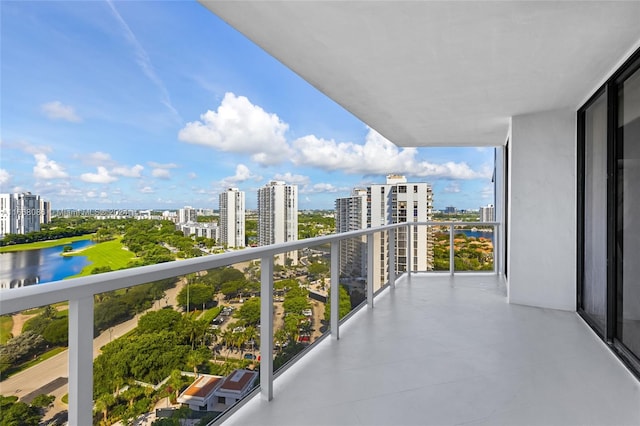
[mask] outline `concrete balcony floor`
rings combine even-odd
[[[274,383],[274,399],[270,402],[262,401],[258,394],[223,423],[229,425],[592,425],[640,425],[640,384],[575,313],[507,304],[503,283],[497,276],[413,274],[411,279],[401,278],[394,291],[388,290],[375,299],[375,309],[363,309],[341,328],[340,340],[324,339],[303,359],[282,374]]]

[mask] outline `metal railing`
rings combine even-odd
[[[93,401],[93,327],[86,325],[94,323],[94,295],[146,283],[181,276],[208,269],[217,268],[257,259],[261,260],[261,320],[260,346],[262,355],[260,364],[260,392],[264,400],[271,400],[273,396],[273,297],[273,261],[275,255],[329,243],[331,247],[330,282],[330,304],[335,307],[339,307],[339,242],[350,238],[365,237],[368,249],[367,264],[372,266],[374,253],[374,234],[388,231],[387,285],[393,289],[396,279],[396,231],[400,228],[406,228],[406,254],[407,263],[406,273],[412,273],[412,227],[417,226],[449,227],[450,239],[450,273],[454,274],[454,238],[456,226],[489,226],[493,228],[494,236],[493,273],[497,271],[498,222],[406,222],[401,223],[284,243],[159,264],[54,282],[0,291],[0,316],[61,302],[69,301],[69,360],[68,401],[69,425],[87,425],[92,423]],[[339,339],[339,309],[335,308],[330,311],[330,333],[333,339]],[[366,301],[368,307],[373,309],[374,292],[372,267],[368,267]]]

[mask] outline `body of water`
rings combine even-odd
[[[490,231],[484,231],[480,230],[476,231],[468,230],[457,230],[456,228],[455,233],[457,234],[462,233],[466,235],[467,237],[482,238],[490,239],[493,243],[493,237],[494,233]]]
[[[73,275],[80,273],[84,267],[90,264],[85,256],[61,256],[65,243],[50,248],[4,253],[0,253],[0,288],[5,289],[60,280]],[[87,247],[95,244],[90,240],[83,240],[68,244],[75,250]]]

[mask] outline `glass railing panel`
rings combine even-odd
[[[450,270],[450,226],[445,225],[441,226],[432,226],[433,244],[433,271],[437,271],[441,272]]]
[[[488,272],[494,270],[494,254],[493,241],[494,237],[493,226],[469,225],[463,226],[456,226],[454,232],[454,252],[455,272],[485,271]]]
[[[326,309],[330,293],[331,276],[331,245],[328,243],[319,245],[310,246],[289,254],[284,263],[278,260],[278,255],[274,266],[274,283],[273,366],[274,372],[280,369],[325,334],[329,333],[329,313]]]
[[[226,380],[233,375],[247,375],[249,383],[243,390],[243,397],[257,384],[259,360],[260,284],[255,278],[259,273],[259,262],[245,262],[203,271],[96,295],[94,311],[95,348],[94,371],[94,423],[131,422],[161,418],[190,419],[194,422],[212,420],[238,402],[224,395],[223,388]]]
[[[3,401],[0,416],[3,424],[23,424],[27,421],[58,421],[60,425],[67,419],[68,369],[68,329],[69,307],[68,303],[60,303],[53,305],[43,306],[0,317],[2,332],[0,336],[0,392]]]

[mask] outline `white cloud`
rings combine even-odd
[[[137,178],[141,177],[141,173],[144,168],[142,165],[137,164],[133,167],[119,166],[115,167],[110,171],[113,175],[126,177]]]
[[[111,175],[111,174],[106,168],[102,166],[97,166],[97,173],[83,173],[80,177],[82,181],[92,183],[108,183],[116,181],[117,179],[116,177]]]
[[[305,194],[320,193],[335,193],[343,191],[349,191],[349,188],[339,188],[329,183],[316,183],[318,184],[308,185],[304,186],[299,192]]]
[[[443,190],[444,193],[458,193],[461,191],[460,186],[461,185],[457,182],[452,182],[448,184]]]
[[[86,196],[90,198],[95,198],[97,195],[98,194],[94,191],[90,191],[86,193]]]
[[[55,120],[63,120],[71,122],[82,122],[81,118],[76,114],[74,108],[71,106],[62,104],[60,101],[53,101],[41,105],[41,109],[46,116],[50,119]]]
[[[494,186],[491,184],[487,185],[486,185],[482,188],[481,195],[483,199],[493,199],[494,195]]]
[[[191,172],[188,174],[188,178],[191,179],[195,179],[197,178],[197,174],[195,172]]]
[[[213,185],[220,188],[225,188],[232,187],[239,183],[245,182],[249,180],[258,181],[262,179],[262,176],[257,175],[252,172],[246,165],[242,164],[238,164],[234,175],[224,178],[220,181]]]
[[[153,193],[156,191],[149,186],[145,186],[139,190],[141,191],[139,192],[144,193]]]
[[[200,116],[200,121],[189,122],[178,134],[179,139],[184,142],[209,146],[223,151],[250,154],[253,161],[262,165],[271,165],[280,163],[290,156],[290,150],[285,137],[285,133],[288,129],[288,124],[284,122],[275,114],[266,112],[259,106],[252,104],[245,96],[237,96],[230,92],[225,94],[224,98],[216,111],[208,111]]]
[[[307,176],[295,174],[289,173],[291,172],[287,172],[283,174],[279,173],[274,175],[273,180],[284,181],[288,184],[302,185],[306,185],[310,182],[310,178]]]
[[[110,154],[98,151],[96,152],[84,155],[78,155],[78,159],[79,158],[86,164],[97,166],[107,166],[111,164],[112,160]]]
[[[8,183],[11,176],[8,171],[4,169],[0,169],[0,185],[4,185]]]
[[[292,158],[293,163],[300,166],[311,166],[330,171],[338,170],[348,174],[381,175],[396,173],[419,177],[429,177],[439,179],[472,179],[488,177],[486,169],[479,172],[474,171],[465,163],[448,162],[439,164],[417,159],[418,152],[416,148],[399,148],[371,128],[363,144],[358,144],[351,142],[340,142],[318,138],[313,135],[308,135],[293,141],[294,154]]]
[[[150,162],[149,160],[148,165],[153,168],[166,169],[174,169],[178,167],[179,166],[174,163],[159,163],[151,161]]]
[[[48,159],[47,155],[43,153],[35,153],[34,157],[36,161],[36,164],[33,168],[33,172],[35,177],[41,179],[52,179],[65,178],[69,175],[64,171],[64,167],[60,165],[53,160]]]
[[[167,169],[160,168],[156,168],[152,170],[152,176],[156,178],[165,179],[170,179],[171,175],[170,171]]]
[[[107,198],[108,196],[108,194],[107,193],[103,191],[104,192],[100,192],[100,198]]]

